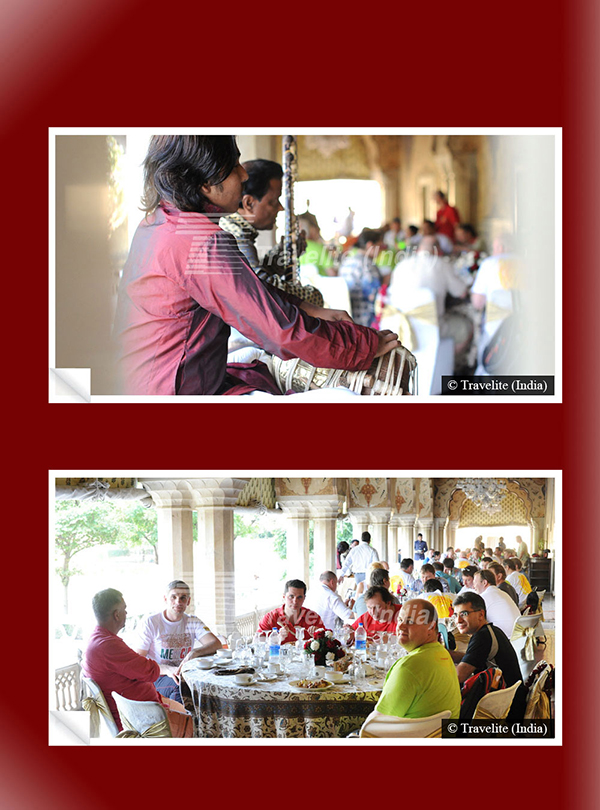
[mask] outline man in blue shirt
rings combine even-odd
[[[420,565],[422,564],[425,558],[425,553],[427,550],[427,543],[423,539],[422,533],[418,533],[417,538],[414,544],[414,558],[416,563]]]
[[[433,564],[437,577],[445,580],[448,584],[450,593],[457,595],[461,588],[460,584],[456,578],[452,576],[453,566],[453,559],[446,558],[443,563],[435,563]]]

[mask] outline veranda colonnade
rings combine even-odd
[[[235,629],[234,513],[238,499],[250,478],[173,479],[139,478],[138,482],[151,496],[157,511],[159,560],[165,574],[165,580],[183,579],[192,587],[192,603],[196,611],[220,633],[227,635]],[[343,505],[343,496],[338,495],[278,496],[277,500],[286,521],[288,571],[309,583],[309,521],[314,520],[314,572],[336,569],[337,521]],[[428,543],[431,539],[442,542],[451,537],[449,522],[441,519],[427,518],[417,520],[416,514],[393,515],[389,507],[350,508],[346,511],[354,526],[354,536],[358,539],[363,531],[371,531],[373,544],[381,558],[393,563],[397,560],[399,548],[404,556],[412,556],[416,533],[420,530]],[[193,511],[197,513],[198,542],[194,544]]]

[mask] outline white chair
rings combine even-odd
[[[379,714],[372,714],[367,717],[360,730],[359,737],[388,738],[410,737],[414,738],[435,737],[441,736],[441,721],[450,718],[451,714],[450,709],[425,718],[401,718]]]
[[[100,718],[102,718],[103,726],[108,732],[111,737],[116,737],[119,730],[101,689],[95,681],[88,677],[81,675],[82,691],[88,694],[83,696],[82,703],[83,709],[90,712],[90,737],[97,738],[101,736],[100,723]]]
[[[125,698],[113,691],[112,696],[117,706],[124,731],[118,733],[116,737],[146,737],[150,738],[161,737],[172,737],[167,711],[161,704],[151,701],[136,701]]]
[[[435,312],[436,301],[434,293],[428,289],[402,285],[396,277],[392,283],[394,289],[390,293],[390,303],[392,307],[405,314],[412,328],[417,344],[415,349],[411,350],[417,361],[418,396],[441,395],[442,375],[452,376],[454,367],[454,341],[449,338],[440,339],[437,315],[433,323],[431,318],[420,317],[418,313],[428,308]],[[397,319],[392,313],[381,318],[380,329],[398,330]],[[401,272],[401,266],[394,273]]]
[[[508,688],[498,690],[484,695],[479,701],[474,711],[473,719],[505,719],[509,713],[513,701],[518,688],[522,683],[521,679]]]
[[[344,278],[331,276],[324,276],[320,275],[316,267],[310,265],[301,266],[301,280],[304,285],[308,284],[319,290],[323,296],[325,308],[337,309],[344,310],[351,314],[351,301],[348,286]],[[314,270],[309,270],[314,267]]]
[[[536,637],[543,636],[544,632],[541,624],[542,614],[538,613],[529,615],[516,617],[515,621],[510,639],[512,645],[516,652],[524,683],[535,667]]]

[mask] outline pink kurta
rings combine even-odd
[[[285,360],[298,357],[315,366],[353,370],[367,369],[372,362],[378,345],[377,332],[350,322],[329,322],[311,317],[299,308],[300,300],[261,281],[246,263],[233,237],[219,228],[213,217],[198,213],[182,212],[163,203],[156,212],[141,223],[136,232],[120,285],[115,331],[120,347],[119,361],[122,393],[137,395],[208,395],[245,392],[253,389],[272,390],[272,379],[264,387],[256,384],[256,374],[251,385],[242,385],[227,374],[227,343],[231,325],[269,352]]]

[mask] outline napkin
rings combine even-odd
[[[218,669],[214,671],[214,675],[234,675],[243,673],[254,674],[256,670],[254,668],[247,666],[241,666],[236,668],[230,669]]]

